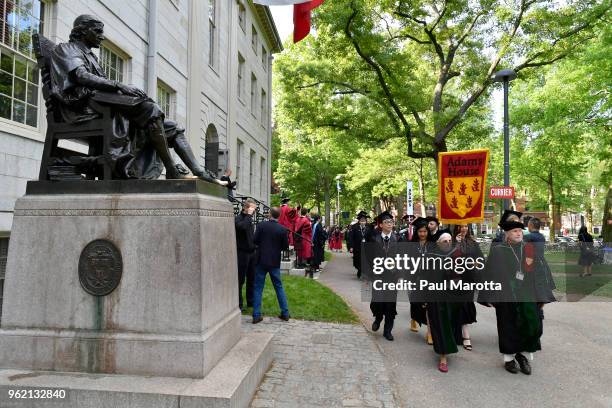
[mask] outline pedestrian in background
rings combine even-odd
[[[239,306],[242,311],[243,307],[242,289],[246,280],[246,299],[247,307],[253,307],[254,280],[255,276],[255,265],[256,261],[255,254],[254,232],[253,215],[256,211],[257,205],[254,200],[248,199],[243,202],[242,212],[235,217],[235,225],[238,265],[239,299]]]
[[[278,222],[281,212],[278,207],[273,207],[270,211],[270,221],[259,223],[254,236],[254,243],[258,246],[254,288],[253,324],[259,323],[263,320],[261,313],[262,298],[266,275],[269,273],[276,293],[277,299],[281,313],[279,318],[287,322],[290,318],[287,299],[282,283],[280,270],[281,256],[282,251],[287,250],[289,246],[287,231]]]

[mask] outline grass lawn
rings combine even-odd
[[[581,278],[577,276],[554,276],[554,280],[557,287],[556,290],[562,293],[579,294],[607,297],[612,297],[612,277],[602,276],[590,276]]]
[[[577,263],[579,258],[579,253],[573,252],[568,252],[564,253],[545,253],[545,259],[550,263]]]
[[[331,260],[333,256],[332,252],[325,250],[324,255],[324,261],[329,261]]]
[[[558,291],[563,293],[591,295],[607,297],[612,297],[612,266],[608,265],[592,265],[592,273],[596,275],[581,278],[579,275],[583,270],[582,266],[574,264],[569,264],[565,265],[550,265]]]
[[[296,319],[316,321],[344,323],[358,323],[358,318],[344,301],[330,289],[321,284],[317,281],[299,276],[282,275],[283,286],[287,297],[291,317]],[[263,294],[262,315],[278,317],[280,311],[273,285],[268,274]],[[242,313],[249,316],[253,313],[250,307]],[[243,299],[245,299],[245,288],[243,288]]]

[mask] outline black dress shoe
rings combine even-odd
[[[252,321],[253,324],[255,324],[259,323],[263,321],[263,317],[259,316],[260,317],[254,317]]]
[[[280,319],[285,321],[289,321],[290,317],[289,315],[281,315],[283,314],[279,315],[279,317]]]
[[[372,331],[376,332],[380,327],[381,321],[379,320],[374,320],[374,322],[372,324]]]
[[[515,356],[516,360],[518,363],[520,367],[520,371],[525,374],[527,375],[531,375],[531,367],[527,357],[520,353],[517,353]]]
[[[394,339],[393,335],[390,333],[384,333],[384,338],[385,338],[389,341],[393,341]]]
[[[519,368],[516,361],[515,360],[511,360],[513,361],[505,362],[504,366],[507,371],[511,373],[516,374],[519,372]]]

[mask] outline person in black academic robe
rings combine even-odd
[[[433,343],[434,352],[439,355],[439,359],[438,370],[444,373],[448,371],[447,355],[458,352],[457,344],[461,344],[461,324],[459,319],[460,315],[461,303],[438,300],[442,295],[437,295],[435,300],[426,302],[426,312]],[[433,249],[427,256],[429,258],[442,258],[443,260],[451,256],[453,250],[452,245],[452,239],[450,233],[444,232],[439,235],[436,246]],[[442,269],[433,269],[426,271],[424,276],[431,282],[442,282],[449,279],[453,272]]]
[[[505,221],[500,225],[505,232],[505,241],[492,247],[483,272],[483,280],[498,282],[503,286],[501,291],[486,290],[479,293],[479,302],[490,307],[495,307],[500,351],[503,355],[505,369],[515,375],[519,370],[525,374],[532,373],[529,361],[533,359],[533,353],[541,349],[540,338],[543,332],[543,325],[541,309],[545,303],[554,301],[551,286],[542,263],[536,261],[535,249],[522,241],[524,225],[517,221]]]
[[[312,238],[313,253],[311,261],[311,266],[314,270],[319,269],[321,264],[324,260],[324,253],[325,243],[327,239],[327,233],[323,227],[320,221],[320,217],[316,214],[313,221],[315,222],[312,228],[313,231]]]
[[[358,223],[354,224],[349,234],[350,236],[347,242],[349,251],[353,256],[353,265],[357,270],[357,278],[360,279],[362,275],[362,267],[361,263],[362,251],[362,244],[366,242],[371,233],[371,229],[367,224],[368,214],[363,211],[357,214]]]
[[[395,317],[397,314],[396,306],[397,294],[396,290],[383,288],[380,290],[375,289],[375,281],[380,280],[384,283],[392,283],[397,282],[398,278],[397,270],[384,270],[381,275],[372,275],[372,296],[370,304],[370,308],[375,319],[372,325],[372,330],[377,331],[384,318],[384,323],[383,336],[390,341],[394,340],[392,332]],[[381,229],[368,238],[369,246],[367,255],[369,263],[373,257],[386,258],[392,258],[399,253],[398,239],[393,230],[394,221],[392,216],[389,212],[385,211],[377,217]],[[377,289],[381,289],[380,284]]]
[[[409,256],[413,258],[425,256],[432,250],[432,244],[428,237],[429,231],[427,227],[428,221],[424,218],[419,217],[412,222],[413,233],[410,246],[408,247]],[[425,310],[425,303],[421,302],[414,302],[410,301],[411,327],[411,331],[418,332],[419,327],[422,325],[427,325],[427,322]],[[428,344],[431,344],[431,336],[428,329],[427,340]]]

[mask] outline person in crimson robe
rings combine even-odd
[[[312,256],[312,245],[311,241],[312,235],[312,228],[310,219],[307,217],[308,209],[302,207],[300,217],[296,220],[295,227],[295,247],[297,258],[297,267],[305,267],[307,262]]]
[[[328,237],[329,247],[330,251],[334,251],[336,246],[336,236],[334,235],[337,227],[333,227],[328,235]]]
[[[278,223],[284,227],[291,232],[293,231],[292,227],[289,213],[292,209],[288,204],[291,198],[288,197],[284,197],[280,200],[282,204],[280,208],[281,210],[281,214],[279,218]],[[293,241],[292,233],[289,233],[289,244],[290,246],[294,244]]]
[[[334,249],[338,251],[338,252],[342,252],[343,245],[342,243],[344,238],[343,233],[340,227],[337,227],[334,233],[335,237],[334,239],[335,243],[335,245]]]

